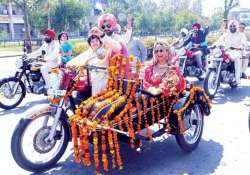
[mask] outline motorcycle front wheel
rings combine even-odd
[[[7,110],[12,109],[19,105],[21,103],[24,98],[26,94],[26,88],[23,82],[18,79],[14,77],[9,78],[5,79],[4,79],[0,81],[0,108]]]
[[[204,88],[205,92],[211,99],[214,98],[215,94],[216,95],[218,88],[220,84],[220,78],[217,83],[216,81],[217,75],[217,72],[216,71],[212,69],[211,71],[210,69],[206,76],[204,82]]]
[[[57,124],[55,134],[52,140],[49,140],[48,137],[53,123],[54,117],[50,112],[39,113],[34,119],[21,119],[16,128],[13,134],[11,142],[11,151],[14,159],[19,166],[24,169],[28,171],[35,172],[42,172],[48,170],[54,166],[62,156],[66,149],[70,138],[69,126],[66,120],[61,117],[60,118]]]

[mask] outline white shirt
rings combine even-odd
[[[52,67],[57,67],[59,62],[60,52],[60,45],[58,41],[54,40],[50,43],[48,43],[44,42],[42,46],[37,50],[29,54],[28,53],[28,58],[35,58],[42,55],[42,51],[44,50],[46,52],[44,56],[44,60],[46,61],[46,64],[50,65]]]
[[[246,36],[245,35],[245,34],[238,32],[233,33],[229,32],[228,32],[224,34],[223,34],[215,44],[216,45],[222,45],[228,48],[230,47],[239,48],[244,48],[246,44],[247,40]]]

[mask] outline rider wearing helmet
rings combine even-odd
[[[221,45],[226,47],[224,48],[228,48],[227,52],[226,52],[234,62],[236,82],[235,80],[234,84],[236,85],[240,83],[241,71],[241,65],[242,51],[245,47],[247,40],[246,36],[238,31],[237,30],[238,22],[234,20],[231,20],[229,23],[228,27],[229,31],[224,34],[220,37],[218,41],[213,44],[214,45],[220,46]]]
[[[206,37],[209,31],[209,26],[208,28],[207,21],[204,28],[201,28],[201,25],[198,23],[194,23],[192,26],[193,31],[192,32],[182,46],[187,46],[190,42],[192,45],[193,48],[194,46],[194,53],[195,57],[198,67],[204,70],[204,69],[202,65],[202,56],[208,54],[207,44],[206,39]]]
[[[60,50],[60,46],[59,42],[55,40],[56,33],[51,29],[47,29],[43,32],[44,38],[44,42],[42,46],[37,50],[27,55],[28,58],[35,58],[42,55],[42,51],[45,51],[44,60],[46,61],[44,65],[41,68],[41,72],[45,81],[46,88],[49,88],[49,71],[53,68],[57,67],[59,64]]]

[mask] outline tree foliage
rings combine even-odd
[[[82,23],[83,17],[87,16],[87,15],[89,11],[89,5],[86,3],[83,4],[76,0],[65,0],[57,5],[53,13],[52,14],[52,27],[57,31],[63,31],[61,30],[68,31],[75,31],[80,28],[80,27]],[[60,19],[59,17],[60,15]]]

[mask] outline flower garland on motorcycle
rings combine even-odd
[[[139,85],[139,79],[141,63],[138,60],[136,64],[136,72],[134,76],[134,82],[132,79],[131,65],[128,72],[126,72],[126,58],[116,54],[111,60],[108,70],[108,80],[107,91],[104,91],[82,102],[77,109],[75,115],[71,116],[69,120],[71,125],[73,140],[75,161],[80,164],[80,153],[81,153],[83,164],[88,167],[91,164],[89,148],[89,135],[92,135],[94,148],[94,159],[96,171],[96,174],[100,174],[100,167],[99,154],[101,154],[101,163],[102,161],[104,171],[108,171],[107,144],[109,145],[109,150],[112,161],[112,168],[117,166],[119,170],[123,169],[123,165],[120,153],[120,147],[118,143],[118,139],[116,125],[118,128],[120,133],[125,133],[130,139],[130,145],[132,149],[135,148],[136,135],[141,133],[142,128],[146,128],[146,133],[151,143],[153,141],[153,137],[149,128],[150,125],[156,123],[160,126],[160,120],[164,118],[166,125],[165,129],[167,133],[171,132],[170,116],[172,112],[173,114],[172,107],[178,100],[180,95],[184,94],[186,92],[184,91],[179,92],[175,89],[166,96],[162,95],[160,99],[153,97],[149,98],[142,93],[136,93]],[[197,91],[205,95],[201,100],[209,104],[211,103],[201,88],[196,87],[191,89],[189,99],[184,107],[173,112],[177,118],[179,131],[180,135],[184,132],[182,114],[191,104],[195,103]],[[107,105],[111,107],[99,118],[95,118],[98,112],[99,112]],[[151,114],[151,121],[148,115],[148,107],[150,108]],[[161,115],[160,108],[161,103],[163,106],[163,115]],[[137,114],[137,119],[132,118],[135,111]],[[98,147],[100,144],[102,153],[99,153]],[[80,138],[78,138],[77,130],[80,130]],[[142,146],[142,141],[140,138],[139,142],[139,146]],[[127,82],[123,81],[126,76]],[[98,102],[99,106],[94,107]],[[136,120],[137,125],[135,125],[134,120]],[[118,109],[122,110],[117,113]],[[115,116],[112,115],[116,112]],[[130,59],[134,59],[131,56]]]

